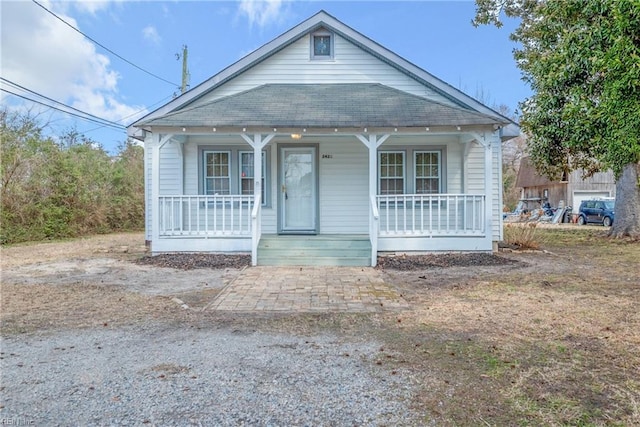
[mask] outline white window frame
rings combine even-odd
[[[229,195],[233,193],[231,185],[231,173],[232,175],[231,162],[232,155],[231,151],[225,150],[204,150],[203,153],[203,191],[205,195]],[[225,176],[219,175],[221,176],[214,175],[210,176],[206,173],[208,172],[207,167],[207,159],[209,154],[227,154],[227,175]],[[227,189],[228,189],[226,193],[214,192],[212,189],[210,193],[208,186],[208,179],[227,179]]]
[[[310,35],[310,56],[311,60],[320,60],[318,61],[327,60],[333,60],[335,55],[334,48],[334,36],[331,32],[324,30],[320,30],[315,32]],[[329,55],[317,55],[315,52],[315,37],[329,37]]]
[[[417,150],[413,152],[413,176],[414,194],[438,194],[442,193],[443,188],[442,177],[442,155],[441,151],[437,150]],[[418,154],[433,154],[437,155],[437,174],[431,175],[418,176]],[[437,182],[437,191],[433,193],[429,192],[418,192],[418,180],[431,180],[436,178]],[[432,163],[426,166],[433,166]]]
[[[406,194],[407,184],[406,176],[407,174],[407,169],[406,152],[401,150],[379,150],[378,153],[378,194],[383,195],[393,195]],[[382,161],[382,156],[385,154],[400,154],[402,159],[402,176],[395,175],[393,176],[387,176],[383,177],[382,170],[383,166]],[[382,182],[383,180],[397,180],[402,179],[402,193],[392,193],[382,194],[382,187],[383,189]],[[395,162],[394,165],[398,165]],[[390,165],[386,165],[387,167]]]
[[[252,183],[254,180],[254,176],[243,176],[243,166],[242,159],[244,154],[250,155],[252,156],[250,165],[253,172],[254,165],[253,160],[254,151],[238,151],[238,162],[239,166],[238,171],[238,192],[240,195],[244,195],[243,190],[243,180],[247,180]],[[267,190],[266,186],[267,180],[266,178],[267,174],[267,170],[266,153],[264,150],[261,152],[262,156],[262,166],[261,189],[261,204],[266,207],[267,201]],[[252,192],[249,194],[253,195],[253,185],[252,186]]]

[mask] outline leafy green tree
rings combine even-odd
[[[535,95],[521,103],[521,125],[529,137],[528,145],[531,157],[538,170],[553,179],[570,170],[583,169],[589,173],[612,168],[616,177],[616,218],[610,234],[617,237],[628,236],[640,237],[640,185],[638,181],[640,163],[640,0],[476,0],[477,9],[474,24],[490,24],[501,26],[500,14],[521,19],[520,25],[510,37],[521,45],[513,53],[524,78],[531,86]]]

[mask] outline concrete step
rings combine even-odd
[[[265,265],[348,266],[369,266],[371,261],[371,247],[367,236],[335,235],[306,236],[294,235],[276,236],[268,235],[262,237],[258,249],[258,265]]]
[[[262,256],[258,255],[258,265],[265,266],[371,266],[370,257],[303,257],[304,256],[274,257]]]

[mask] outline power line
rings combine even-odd
[[[156,102],[141,110],[135,112],[116,121],[116,122],[120,122],[128,118],[132,117],[141,113],[154,106],[164,102],[165,101],[170,98],[173,98],[173,94],[166,97],[161,100]],[[90,129],[83,132],[83,133],[87,133],[95,131],[100,129],[105,126],[101,126],[99,127]]]
[[[119,122],[137,115],[138,114],[146,111],[150,108],[162,103],[163,103],[167,100],[174,97],[174,93],[168,96],[148,106],[143,109],[137,111],[118,120],[116,121]]]
[[[59,16],[42,5],[35,0],[31,1],[59,20],[69,27],[97,45],[104,49],[123,61],[143,72],[160,80],[164,82],[172,85],[176,87],[180,87],[180,85],[173,82],[167,80],[155,74],[144,69],[123,57],[105,46],[89,36],[84,33],[72,25],[67,22]]]
[[[110,125],[124,127],[122,124],[105,119],[94,115],[63,103],[34,91],[2,77],[0,77],[0,80],[10,84],[15,87],[47,100],[63,106],[66,108],[73,110],[90,117],[103,122]]]
[[[94,118],[94,122],[101,124],[103,126],[85,131],[89,132],[108,126],[125,129],[127,127],[117,122],[121,122],[128,118],[135,116],[145,111],[149,108],[164,102],[168,99],[173,97],[173,94],[166,97],[152,104],[147,107],[114,121],[111,121],[78,109],[46,96],[25,87],[12,81],[0,76],[0,80],[14,87],[30,93],[37,96],[60,105],[68,109],[74,110],[81,114]],[[64,110],[59,109],[44,103],[33,100],[8,91],[7,92],[19,97],[56,109],[56,110],[71,114],[78,117],[84,117],[82,116],[76,115]]]
[[[37,100],[21,95],[11,91],[4,88],[0,88],[0,91],[5,92],[28,101],[39,104],[52,109],[74,116],[87,121],[93,122],[99,124],[103,126],[110,127],[121,131],[127,129],[122,125],[109,122],[105,122],[94,119],[90,117],[83,116],[69,111],[64,110]]]

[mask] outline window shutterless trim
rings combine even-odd
[[[231,186],[231,179],[232,171],[231,164],[232,152],[228,150],[203,150],[202,160],[203,168],[203,193],[206,195],[211,195],[218,194],[227,195],[233,193]],[[207,158],[209,154],[213,154],[215,158],[215,154],[227,154],[227,160],[226,165],[227,171],[227,175],[216,175],[214,170],[214,175],[208,175],[208,165]],[[218,180],[226,180],[227,184],[227,193],[221,193],[213,189],[209,190],[207,183],[209,179]],[[215,168],[223,166],[223,163],[211,165]]]
[[[419,194],[435,194],[442,193],[443,186],[442,185],[442,152],[439,150],[415,150],[413,153],[413,175],[414,193]],[[437,191],[433,192],[418,192],[418,180],[437,180]],[[437,156],[437,163],[418,164],[418,154],[429,154]],[[437,174],[425,174],[421,176],[418,176],[418,166],[433,168],[434,164],[437,168]]]
[[[318,61],[327,60],[333,60],[335,56],[334,47],[335,46],[334,39],[335,39],[334,34],[326,30],[322,29],[317,31],[310,34],[310,59]],[[328,55],[317,54],[315,49],[316,45],[316,37],[328,37],[329,39],[328,45],[329,53]]]
[[[407,164],[406,159],[406,152],[402,150],[380,150],[378,153],[378,194],[383,195],[406,194],[406,169]],[[401,154],[401,159],[402,175],[389,175],[388,173],[390,166],[395,168],[400,164],[396,163],[383,165],[382,158],[385,155],[394,154]],[[395,181],[402,180],[402,185],[401,192],[388,193],[382,194],[383,180],[387,180],[389,182],[393,180]],[[386,176],[383,176],[383,167],[387,167],[387,172]]]

